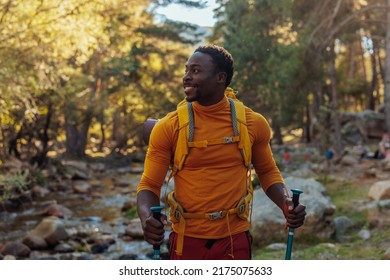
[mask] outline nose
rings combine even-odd
[[[186,71],[183,77],[183,81],[186,81],[191,79],[191,76],[190,71]]]

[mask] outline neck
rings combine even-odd
[[[225,94],[225,88],[221,89],[218,89],[214,95],[213,98],[208,99],[210,100],[198,100],[198,103],[203,106],[210,106],[216,104],[222,100],[224,98]]]

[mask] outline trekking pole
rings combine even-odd
[[[163,206],[154,206],[149,209],[151,210],[153,214],[153,218],[158,219],[156,220],[160,221],[161,215],[161,211],[163,208]],[[160,260],[160,245],[153,245],[154,254],[153,255],[153,259],[156,260]]]
[[[291,255],[293,242],[294,232],[294,228],[289,228],[289,230],[287,244],[285,259],[286,260],[291,260]],[[294,210],[299,203],[299,195],[304,192],[298,189],[292,189],[293,196],[292,198]]]

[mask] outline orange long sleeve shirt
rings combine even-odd
[[[247,188],[246,184],[247,172],[244,162],[236,143],[209,146],[205,148],[191,148],[183,168],[174,176],[175,194],[177,200],[188,213],[207,213],[235,208],[241,197],[246,195]],[[149,145],[145,161],[144,172],[138,186],[138,191],[145,190],[153,191],[160,198],[160,192],[175,150],[178,136],[178,116],[176,111],[168,114],[157,123],[153,129],[150,138]],[[263,116],[246,107],[246,116],[252,149],[252,163],[265,192],[273,183],[284,182],[280,172],[275,163],[269,143],[271,135],[269,124]],[[228,99],[224,98],[218,103],[211,106],[203,106],[193,101],[194,121],[195,126],[194,133],[194,141],[207,140],[234,135],[231,118],[231,113]],[[185,235],[197,238],[214,239],[222,238],[248,230],[248,222],[241,219],[236,215],[231,215],[226,218],[214,220],[202,219],[186,219]],[[173,230],[178,233],[178,224],[173,224]]]

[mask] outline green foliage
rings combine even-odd
[[[303,68],[301,64],[300,49],[296,42],[295,36],[291,31],[291,21],[289,12],[291,7],[291,1],[258,1],[226,1],[224,8],[224,16],[217,27],[223,30],[222,34],[223,44],[232,54],[235,59],[235,77],[232,85],[243,95],[239,97],[254,110],[262,113],[271,121],[273,127],[303,126],[303,112],[306,96],[300,88],[302,81],[302,72]]]
[[[149,9],[152,2],[165,5],[173,2],[201,8],[205,3],[197,1],[156,1],[143,0],[119,1],[93,1],[81,2],[69,0],[63,1],[43,1],[34,0],[29,2],[15,1],[0,4],[0,13],[2,21],[0,37],[0,124],[4,133],[1,144],[4,158],[9,141],[16,141],[16,149],[36,147],[30,154],[40,153],[43,155],[51,149],[58,150],[61,146],[74,155],[82,155],[90,143],[93,148],[96,142],[91,144],[88,138],[90,134],[101,143],[100,150],[105,146],[109,149],[125,149],[137,142],[140,138],[140,126],[148,116],[160,117],[168,111],[173,109],[181,91],[180,80],[183,66],[189,52],[183,44],[182,32],[193,31],[196,39],[195,26],[167,21],[156,25],[153,20],[153,10]],[[42,146],[43,139],[52,145]],[[191,42],[184,38],[185,43]]]
[[[126,218],[131,220],[137,217],[138,217],[137,210],[137,208],[135,207],[133,207],[131,208],[124,213],[124,215]]]
[[[21,194],[28,189],[28,179],[29,173],[27,172],[18,172],[14,174],[4,175],[0,175],[0,203],[2,203],[7,200],[10,199],[16,198]]]

